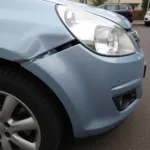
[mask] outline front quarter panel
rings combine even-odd
[[[112,100],[112,96],[117,96],[121,94],[136,88],[138,92],[138,99],[142,98],[141,97],[141,85],[143,76],[144,68],[144,57],[143,53],[139,52],[129,56],[119,57],[108,57],[100,56],[88,50],[82,45],[78,44],[65,50],[55,54],[39,59],[35,61],[31,64],[27,66],[26,65],[26,69],[31,72],[43,81],[57,96],[63,105],[70,118],[72,125],[75,137],[80,137],[92,135],[104,132],[108,126],[112,125],[120,121],[126,117],[131,111],[135,105],[139,101],[137,101],[122,114],[118,112]]]
[[[13,61],[30,59],[45,52],[63,44],[72,40],[73,38],[69,33],[67,29],[64,26],[58,17],[56,13],[55,7],[56,3],[49,3],[42,1],[32,0],[12,0],[14,1],[6,0],[1,0],[0,3],[0,57],[9,60],[13,60]]]

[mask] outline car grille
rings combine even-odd
[[[148,18],[145,18],[145,20],[148,20]]]

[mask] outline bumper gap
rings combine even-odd
[[[124,110],[132,103],[136,100],[136,90],[135,89],[133,90],[128,92],[124,94],[119,96],[113,97],[113,100],[115,105],[118,110],[119,111],[123,111]]]

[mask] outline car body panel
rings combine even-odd
[[[30,62],[21,64],[26,69],[37,77],[53,91],[59,99],[68,114],[71,121],[75,137],[82,137],[101,133],[113,127],[126,117],[133,109],[141,97],[142,93],[142,87],[144,68],[144,55],[130,32],[129,34],[134,44],[136,50],[135,54],[122,57],[109,57],[97,55],[78,42],[74,45],[53,54],[48,52],[57,48],[56,47],[60,46],[75,39],[59,19],[55,9],[57,4],[67,5],[70,7],[75,7],[103,17],[113,21],[128,30],[131,28],[131,24],[123,17],[114,13],[93,7],[66,1],[51,0],[47,2],[42,0],[1,0],[0,5],[0,57],[7,60],[16,61],[21,61]],[[137,93],[137,98],[127,109],[122,112],[118,111],[111,97],[130,91],[130,90],[135,89]]]
[[[0,51],[1,55],[0,57],[9,60],[15,61],[24,60],[28,60],[45,52],[63,44],[73,40],[74,38],[68,31],[62,23],[56,13],[55,8],[55,4],[48,5],[48,4],[42,1],[38,0],[15,0],[11,1],[7,0],[1,0],[0,5]]]
[[[73,40],[74,38],[68,31],[62,23],[57,15],[55,8],[56,4],[61,4],[76,7],[96,14],[111,20],[117,23],[126,29],[131,29],[131,24],[121,17],[116,14],[101,9],[97,9],[94,7],[75,3],[67,1],[52,0],[48,2],[41,0],[15,0],[11,1],[7,0],[1,0],[0,5],[0,46],[1,58],[13,61],[27,61],[49,50],[56,48],[56,47]]]
[[[116,23],[126,29],[130,29],[131,28],[131,24],[122,16],[118,14],[102,9],[100,9],[96,7],[90,5],[86,5],[81,3],[77,3],[65,0],[44,0],[46,1],[53,2],[59,4],[66,5],[72,7],[74,7],[87,11],[100,16],[110,20]]]
[[[81,137],[98,134],[103,132],[111,128],[118,123],[128,115],[138,102],[142,95],[142,87],[144,68],[144,56],[141,51],[137,51],[136,54],[129,56],[115,58],[100,56],[88,50],[83,46],[79,44],[66,50],[44,58],[36,61],[26,67],[28,70],[37,76],[50,87],[61,101],[67,112],[71,121],[75,137]],[[136,88],[137,96],[137,100],[132,104],[123,112],[119,112],[116,108],[111,97],[119,95]]]
[[[146,22],[150,22],[150,11],[147,11],[146,16],[145,14],[144,21]]]

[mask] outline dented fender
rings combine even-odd
[[[30,0],[22,1],[15,0],[7,2],[7,0],[0,2],[0,56],[1,58],[13,61],[16,61],[29,60],[43,53],[63,44],[73,40],[74,38],[68,31],[64,25],[62,23],[56,13],[55,6],[57,4],[51,3],[53,4],[49,5],[47,3],[40,1],[36,1],[36,4],[35,2]],[[15,1],[17,1],[17,5],[15,5]]]

